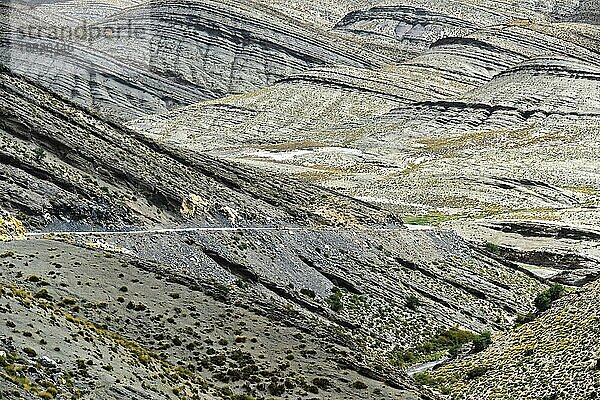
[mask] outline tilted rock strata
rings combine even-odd
[[[193,220],[214,223],[231,223],[231,209],[240,223],[294,222],[323,221],[329,219],[320,208],[347,203],[347,223],[360,224],[362,219],[385,221],[385,215],[368,205],[319,188],[276,178],[257,181],[254,173],[198,154],[181,154],[93,116],[81,109],[15,76],[1,74],[3,155],[5,174],[10,184],[3,187],[5,198],[12,206],[7,210],[17,209],[38,220],[45,215],[51,221],[74,221],[124,226],[138,222],[184,221],[185,213]],[[286,186],[290,195],[284,195]],[[340,211],[340,219],[346,211]]]

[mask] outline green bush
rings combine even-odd
[[[410,309],[414,311],[421,305],[420,300],[414,295],[410,295],[407,300],[406,302],[406,306]]]
[[[411,349],[397,349],[393,351],[390,357],[390,363],[395,366],[401,367],[412,364],[425,357],[434,353],[447,351],[452,355],[456,354],[462,345],[472,342],[479,336],[470,332],[462,330],[456,327],[444,330],[439,330],[437,334],[421,344]]]
[[[38,162],[40,162],[46,157],[46,153],[44,149],[42,148],[37,148],[35,151],[35,160]]]
[[[499,255],[501,252],[500,246],[494,243],[488,242],[486,242],[485,245],[486,250],[487,250],[491,253]]]
[[[23,351],[25,353],[30,357],[35,357],[37,354],[35,350],[31,348],[27,347],[28,348],[24,348]]]
[[[419,373],[413,376],[416,383],[422,386],[436,386],[438,382],[429,373],[425,372],[421,373]]]
[[[330,381],[327,378],[317,377],[312,380],[313,385],[317,386],[319,388],[324,390],[328,389],[330,385]]]
[[[488,368],[481,366],[476,366],[478,367],[474,367],[467,372],[467,375],[469,379],[475,379],[484,375],[488,370]]]
[[[552,302],[558,299],[565,293],[565,287],[559,284],[553,284],[550,288],[546,289],[535,298],[534,303],[536,307],[540,312],[548,310],[551,306]]]
[[[486,331],[481,334],[475,337],[472,342],[473,344],[473,351],[475,352],[479,352],[485,350],[492,342],[491,333],[488,331]]]
[[[530,314],[524,314],[526,315],[520,314],[518,315],[515,322],[516,325],[521,325],[533,321],[534,317],[535,317],[533,313],[528,313]]]
[[[333,311],[338,312],[343,308],[342,297],[342,293],[340,289],[336,287],[332,288],[332,290],[333,294],[331,296],[327,298],[327,302],[330,306],[330,307]]]
[[[40,298],[48,300],[52,299],[52,296],[48,293],[47,289],[43,288],[33,295],[37,298]]]
[[[366,390],[368,387],[365,383],[359,380],[357,380],[351,384],[351,387],[358,390]]]

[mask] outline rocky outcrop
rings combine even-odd
[[[425,50],[433,43],[442,38],[462,36],[476,30],[479,26],[474,23],[424,9],[405,6],[375,7],[367,11],[356,11],[347,15],[336,25],[335,29],[349,31],[359,35],[373,35],[377,37],[381,36],[394,39],[403,43],[407,50],[411,50],[417,54]]]

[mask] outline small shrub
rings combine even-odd
[[[313,290],[304,288],[300,290],[300,293],[305,296],[312,299],[315,299],[316,295],[316,294]]]
[[[352,388],[359,390],[366,390],[368,387],[365,383],[359,380],[354,382],[351,385]]]
[[[487,250],[491,253],[499,255],[501,252],[500,246],[494,243],[488,242],[486,242],[485,245],[484,244],[486,250]]]
[[[531,322],[534,318],[534,314],[533,313],[529,313],[529,314],[522,315],[524,314],[519,314],[516,319],[515,322],[516,325],[520,325]]]
[[[542,312],[548,310],[551,306],[552,302],[558,299],[565,293],[565,287],[559,284],[554,284],[549,288],[545,290],[541,293],[535,298],[534,303],[538,311]]]
[[[327,378],[317,377],[312,380],[312,383],[319,388],[324,390],[328,389],[330,385],[330,381]]]
[[[402,367],[406,365],[414,362],[417,358],[413,351],[409,350],[403,350],[395,350],[392,354],[390,358],[390,363],[395,366]]]
[[[42,148],[37,148],[34,152],[35,156],[35,160],[38,162],[40,162],[46,157],[46,153],[44,149]]]
[[[52,297],[48,292],[46,288],[42,288],[34,295],[36,298],[40,298],[50,300]]]
[[[486,331],[481,334],[475,337],[472,342],[473,344],[473,351],[476,352],[480,352],[486,349],[492,342],[491,333],[488,331]]]
[[[313,385],[309,385],[304,389],[307,391],[314,394],[318,394],[319,392],[319,388],[317,386]]]
[[[37,353],[34,349],[28,347],[23,349],[23,352],[29,356],[30,357],[34,357],[38,354]]]
[[[436,386],[437,382],[435,378],[427,372],[422,372],[424,373],[419,373],[413,376],[416,383],[422,386]]]
[[[420,300],[414,295],[410,295],[407,300],[406,302],[406,306],[410,309],[414,311],[421,305]]]
[[[271,395],[276,396],[280,396],[284,394],[286,389],[284,385],[279,383],[271,382],[268,387],[268,390]]]
[[[478,367],[474,367],[467,372],[467,377],[470,379],[475,379],[484,375],[488,370],[488,368],[481,366],[476,366]]]
[[[61,302],[61,304],[66,305],[75,305],[77,301],[76,300],[75,298],[68,297],[64,297]]]
[[[342,298],[342,293],[340,289],[336,287],[335,286],[332,290],[333,294],[329,297],[326,300],[330,307],[333,311],[337,312],[341,311],[343,307]]]

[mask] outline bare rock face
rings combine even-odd
[[[102,23],[102,27],[118,31],[123,29],[132,30],[126,42],[107,39],[94,43],[94,47],[108,52],[133,63],[147,65],[149,69],[193,83],[214,93],[214,97],[243,92],[265,86],[289,75],[320,65],[337,64],[374,67],[390,60],[374,52],[357,48],[357,43],[325,32],[319,32],[308,26],[292,24],[285,16],[266,11],[262,12],[243,4],[235,5],[224,2],[152,2],[131,9]],[[146,54],[127,50],[133,48],[147,49]],[[181,40],[182,32],[186,39]]]
[[[123,121],[149,114],[161,113],[175,107],[263,87],[285,77],[317,66],[337,64],[373,68],[402,59],[402,53],[385,45],[363,45],[360,41],[313,26],[300,23],[274,10],[254,8],[246,4],[222,2],[151,2],[138,4],[122,2],[90,8],[79,2],[36,5],[24,5],[10,2],[3,8],[5,25],[1,46],[4,63],[15,72],[31,78],[60,94],[111,118]]]
[[[409,49],[413,48],[417,54],[425,50],[433,43],[442,38],[465,35],[480,27],[474,23],[447,15],[439,14],[426,9],[416,8],[405,6],[375,7],[367,11],[356,11],[347,15],[334,28],[362,35],[391,38],[400,41]]]

